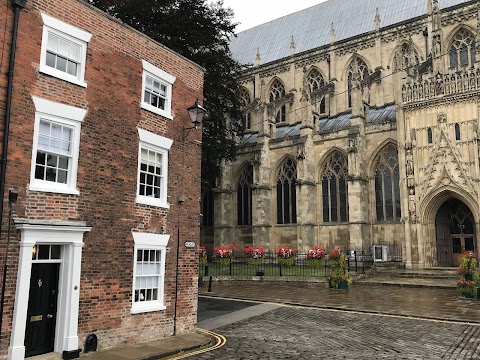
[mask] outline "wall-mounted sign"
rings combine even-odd
[[[191,241],[187,241],[186,243],[185,241],[185,247],[190,248],[194,248],[196,246],[195,242]]]

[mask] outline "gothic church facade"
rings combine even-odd
[[[274,249],[281,245],[293,246],[302,252],[315,245],[329,249],[336,245],[349,249],[371,248],[373,244],[398,245],[406,268],[419,268],[456,265],[459,253],[468,249],[478,253],[480,233],[480,131],[480,5],[479,1],[451,0],[331,0],[242,32],[230,42],[234,58],[247,65],[239,77],[245,131],[238,139],[238,153],[235,162],[224,164],[223,172],[211,196],[204,196],[204,218],[202,242],[209,247],[230,243],[240,246],[259,245]]]

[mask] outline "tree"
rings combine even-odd
[[[202,184],[204,188],[213,187],[219,174],[222,160],[232,161],[235,156],[235,148],[234,133],[241,131],[240,103],[236,95],[238,88],[235,76],[241,69],[240,64],[232,58],[229,48],[229,38],[234,35],[236,24],[232,22],[233,10],[223,7],[223,0],[209,4],[206,0],[151,0],[147,3],[136,0],[84,0],[103,10],[205,68],[204,91],[204,99],[203,104],[208,111],[203,123],[202,154]]]

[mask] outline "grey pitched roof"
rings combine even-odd
[[[321,133],[336,131],[348,128],[351,124],[351,113],[345,113],[331,118],[321,119],[319,125],[319,129]],[[371,124],[378,124],[390,121],[396,121],[396,112],[397,106],[393,104],[380,108],[370,108],[369,112],[368,123]]]
[[[333,117],[321,119],[319,123],[319,129],[321,133],[331,132],[346,129],[351,126],[351,113],[345,113]],[[396,121],[396,113],[397,107],[394,103],[380,108],[370,108],[368,120],[368,124],[379,124],[392,121]],[[302,126],[302,123],[295,123],[297,124],[277,126],[275,139],[278,140],[286,138],[297,137],[300,135],[300,130]],[[240,137],[239,145],[245,145],[256,144],[258,137],[258,133],[249,133],[245,134]]]
[[[257,142],[258,134],[259,133],[248,133],[241,136],[240,137],[239,145],[255,144]]]
[[[283,138],[299,136],[302,125],[303,124],[299,123],[296,124],[284,126],[278,126],[276,130],[276,138],[279,139],[283,139]]]
[[[290,56],[290,46],[292,35],[296,46],[296,54],[329,44],[331,26],[333,22],[336,33],[336,42],[375,30],[375,14],[378,7],[382,28],[427,14],[427,0],[329,0],[322,3],[238,33],[236,37],[232,37],[230,47],[234,58],[242,64],[254,64],[257,51],[259,49],[262,64]],[[440,8],[443,9],[464,3],[468,3],[472,0],[439,0]]]

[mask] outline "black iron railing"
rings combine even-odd
[[[254,261],[246,256],[246,254],[240,252],[236,254],[230,259],[219,259],[209,255],[207,264],[199,266],[199,276],[285,276],[308,277],[318,278],[327,277],[331,274],[331,262],[326,255],[319,264],[314,264],[307,259],[307,253],[298,253],[292,266],[283,264],[278,258],[275,253],[270,251],[266,253],[263,259]],[[367,270],[371,269],[375,263],[389,263],[399,268],[403,266],[401,245],[395,242],[388,244],[377,244],[364,248],[353,248],[345,252],[347,256],[348,268],[350,272],[363,273]]]

